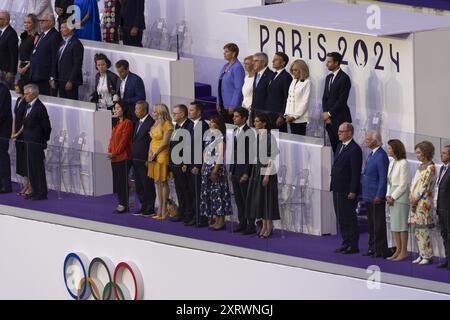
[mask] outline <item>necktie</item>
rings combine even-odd
[[[339,155],[342,153],[346,146],[347,145],[343,144],[338,154]]]
[[[31,104],[27,103],[27,107],[26,111],[25,118],[27,117],[31,110]]]
[[[440,170],[439,177],[437,183],[437,185],[439,185],[442,179],[442,178],[445,174],[447,170],[448,166],[448,164],[446,165],[442,165]]]
[[[260,79],[260,75],[258,72],[255,77],[255,80],[254,85],[255,83],[254,88],[255,88],[257,87]]]
[[[331,86],[333,81],[334,75],[333,73],[330,74],[329,87],[328,85],[329,92],[331,90]]]
[[[0,30],[0,38],[2,36],[3,32],[4,31]]]
[[[372,152],[370,152],[368,156],[367,161],[369,161],[373,154],[373,150]]]
[[[139,131],[139,130],[143,123],[143,120],[140,120],[137,128],[136,131],[135,135],[137,135]]]
[[[61,45],[59,51],[59,55],[58,53],[59,57],[59,61],[61,59],[62,55],[62,54],[67,43],[67,42],[65,39],[64,41]]]

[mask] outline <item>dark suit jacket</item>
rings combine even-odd
[[[119,82],[119,78],[116,74],[109,70],[107,70],[107,84],[109,91],[109,92],[113,97],[116,93],[116,91],[118,80]],[[97,87],[99,83],[100,75],[100,73],[97,73],[95,79],[95,90],[90,96],[91,103],[92,102],[98,102]]]
[[[70,39],[64,50],[60,56],[58,51],[57,75],[56,79],[60,82],[65,83],[69,81],[78,86],[83,84],[82,70],[84,51],[84,47],[79,39],[74,35]],[[59,46],[60,48],[64,42],[62,41]]]
[[[17,73],[18,59],[18,36],[16,31],[10,26],[8,26],[0,37],[0,70],[8,72],[15,74]]]
[[[154,123],[154,119],[149,114],[139,129],[140,130],[136,133],[139,123],[139,122],[135,124],[133,135],[132,150],[132,160],[139,160],[146,161],[148,157],[149,145],[150,147],[151,139],[149,132]]]
[[[24,118],[23,127],[24,125],[23,138],[24,142],[32,142],[40,144],[46,147],[46,143],[50,138],[51,130],[52,130],[47,110],[43,103],[38,99],[34,103],[31,110],[28,115]]]
[[[194,122],[192,122],[193,124],[191,131],[191,153],[192,157],[191,160],[191,164],[188,169],[192,169],[194,167],[201,169],[203,161],[203,152],[205,148],[206,143],[203,139],[207,130],[209,130],[209,126],[207,122],[203,119],[200,119],[199,122],[195,128],[194,127]],[[200,152],[197,156],[197,160],[196,158],[195,149],[195,144],[200,144],[201,146],[201,155]],[[200,139],[195,137],[201,137],[201,141],[197,139]],[[202,131],[197,131],[197,130],[201,130]]]
[[[332,125],[336,132],[339,125],[345,122],[352,122],[352,119],[349,107],[348,108],[347,102],[349,95],[351,87],[351,82],[349,77],[344,71],[340,70],[335,77],[333,81],[329,91],[329,83],[332,75],[328,75],[325,82],[325,86],[322,101],[323,112],[329,112],[331,115]]]
[[[135,105],[137,101],[144,100],[145,102],[146,98],[145,87],[142,79],[137,75],[131,72],[129,72],[127,81],[125,85],[123,100],[127,102],[130,106],[131,110],[134,112]],[[123,81],[119,78],[117,82],[116,88],[116,92],[120,95],[120,86]]]
[[[145,13],[145,0],[124,0],[122,7],[119,1],[117,1],[118,5],[118,9],[120,13],[120,22],[121,26],[129,28],[137,27],[141,30],[146,29],[144,11]]]
[[[189,119],[186,119],[186,120],[181,127],[178,127],[178,124],[176,124],[174,132],[172,133],[172,137],[170,141],[169,146],[169,151],[170,165],[173,166],[173,165],[178,166],[184,164],[183,162],[180,164],[174,164],[174,162],[172,158],[172,151],[177,145],[181,144],[186,144],[185,138],[184,140],[182,135],[178,142],[173,140],[172,139],[172,138],[181,136],[179,134],[179,132],[177,135],[177,130],[182,129],[186,130],[190,133],[192,132],[194,123]],[[190,145],[184,145],[184,149],[188,150],[189,146]],[[180,152],[178,156],[183,157],[183,152]]]
[[[444,212],[449,216],[450,216],[450,168],[448,168],[445,174],[441,179],[438,189],[437,206],[437,213]]]
[[[0,138],[9,140],[11,136],[12,128],[12,124],[13,118],[12,120],[11,101],[11,95],[9,90],[6,85],[0,82]]]
[[[344,150],[339,153],[342,147],[342,143],[339,143],[336,149],[334,160],[331,171],[331,191],[342,193],[358,193],[360,186],[360,179],[362,164],[362,151],[359,145],[353,140],[352,140]]]
[[[266,103],[268,94],[268,87],[274,75],[274,71],[273,73],[268,67],[262,75],[257,87],[255,87],[256,81],[256,74],[255,76],[253,88],[254,87],[253,93],[252,106],[252,108],[257,114],[259,110],[265,110]]]
[[[279,116],[283,117],[285,111],[287,99],[289,94],[289,89],[292,81],[292,77],[287,71],[283,69],[278,76],[271,81],[268,88],[267,98],[265,106],[265,110],[274,112],[272,119],[273,118],[278,118]]]
[[[256,135],[254,131],[246,124],[245,124],[243,128],[243,132],[241,131],[238,137],[234,136],[237,129],[236,127],[233,132],[233,137],[232,164],[230,164],[229,172],[234,176],[238,178],[245,174],[250,176],[252,168],[250,157],[250,148],[254,149],[253,147],[256,143]],[[241,162],[242,155],[239,155],[237,151],[238,149],[238,145],[244,144],[244,159],[244,163]],[[246,136],[245,137],[245,133],[251,132],[254,136],[253,140]]]
[[[32,82],[36,82],[41,81],[50,80],[50,77],[56,78],[57,58],[59,46],[62,40],[61,36],[57,30],[53,28],[48,31],[47,35],[42,39],[43,33],[41,34],[39,39],[37,45],[34,50],[31,59],[31,78]]]

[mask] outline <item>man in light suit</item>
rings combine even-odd
[[[255,115],[265,111],[267,101],[268,93],[268,87],[274,76],[274,72],[268,68],[268,58],[267,54],[261,52],[253,55],[253,61],[256,74],[254,78],[252,104],[252,113]],[[272,126],[275,124],[271,124]]]
[[[0,81],[5,81],[9,89],[13,89],[14,79],[17,72],[18,60],[18,36],[16,32],[10,25],[10,14],[5,11],[0,11]]]
[[[29,84],[24,87],[24,98],[27,103],[27,109],[23,124],[23,138],[25,145],[28,170],[28,175],[33,192],[31,196],[31,200],[42,200],[47,199],[47,188],[45,166],[45,158],[44,151],[47,146],[47,142],[50,138],[51,130],[52,130],[48,114],[45,106],[38,98],[39,93],[37,85],[33,84]]]
[[[357,197],[360,186],[360,179],[362,164],[362,151],[359,145],[353,140],[354,130],[353,126],[349,123],[345,122],[339,128],[338,133],[340,142],[337,146],[331,171],[331,191],[333,191],[333,203],[343,241],[341,246],[335,250],[335,253],[351,254],[360,252],[358,242],[359,238],[359,234],[356,211],[357,203]]]
[[[342,57],[338,52],[327,53],[326,62],[326,67],[331,72],[326,78],[324,91],[322,101],[323,115],[323,119],[325,123],[325,127],[329,137],[333,151],[335,151],[338,143],[338,127],[344,122],[352,122],[351,114],[347,102],[351,87],[351,82],[349,77],[340,67],[342,61]]]
[[[78,100],[78,88],[83,84],[82,69],[83,64],[84,48],[81,42],[74,34],[74,29],[72,29],[66,21],[63,21],[61,25],[61,33],[63,40],[60,44],[58,51],[58,61],[56,71],[58,92],[60,97],[74,100]],[[54,82],[53,83],[53,88],[56,88]]]
[[[387,239],[385,207],[385,197],[387,189],[387,175],[389,164],[389,160],[387,154],[382,147],[381,134],[378,132],[372,131],[367,134],[365,140],[365,144],[371,151],[367,159],[361,179],[362,191],[362,196],[368,213],[369,245],[368,251],[363,254],[364,256],[381,257],[385,258],[391,255],[388,249]]]
[[[9,147],[9,141],[11,136],[12,128],[11,95],[8,87],[4,83],[0,82],[0,193],[7,193],[12,192],[11,181],[11,166],[10,159],[8,151]]]
[[[133,136],[132,149],[132,159],[136,190],[141,206],[140,210],[135,213],[136,215],[149,216],[153,214],[154,210],[156,195],[154,180],[149,177],[146,162],[151,141],[149,133],[154,121],[148,112],[149,107],[147,102],[143,101],[139,101],[136,103],[135,112],[136,116],[139,120],[135,127]]]
[[[58,50],[62,40],[62,38],[58,31],[54,28],[55,24],[55,17],[51,14],[45,14],[40,20],[40,26],[42,31],[35,45],[31,58],[31,78],[30,82],[38,85],[40,95],[51,95],[56,96],[56,89],[52,92],[50,83],[56,79],[56,71],[58,60]]]
[[[446,145],[441,152],[441,159],[443,164],[440,169],[436,182],[435,195],[437,214],[439,218],[439,222],[445,250],[445,261],[438,266],[438,268],[446,268],[450,269],[450,221],[450,171],[449,167],[450,159],[450,145]]]
[[[120,78],[117,82],[116,92],[119,94],[120,98],[128,103],[132,112],[132,119],[135,124],[137,120],[134,110],[136,102],[142,100],[146,101],[146,96],[144,83],[142,79],[137,75],[129,71],[129,65],[128,61],[124,60],[119,60],[116,64],[117,75],[118,74]]]

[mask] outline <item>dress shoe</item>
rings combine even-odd
[[[430,264],[432,263],[432,259],[430,258],[422,258],[422,260],[417,264],[422,265]]]
[[[195,227],[200,228],[207,227],[209,226],[207,222],[205,221],[201,221],[198,223],[194,224]]]
[[[247,235],[256,234],[256,229],[254,228],[249,228],[245,229],[242,233],[243,235]]]
[[[344,251],[341,253],[346,254],[351,254],[358,253],[360,252],[358,248],[355,248],[349,247]]]
[[[47,197],[45,196],[32,196],[30,199],[34,201],[47,200]]]
[[[341,253],[346,250],[347,250],[348,246],[344,246],[346,245],[342,246],[334,250],[334,253]]]
[[[383,254],[375,253],[370,257],[375,258],[383,258],[385,259],[391,256],[391,254],[389,253],[385,253]]]
[[[364,256],[372,256],[376,253],[374,251],[370,250],[369,250],[365,252],[361,255]]]
[[[184,217],[178,216],[174,216],[176,217],[171,217],[168,219],[172,222],[180,222],[184,220]]]
[[[8,188],[6,189],[0,189],[0,194],[5,194],[13,192],[12,191],[12,189]]]
[[[141,209],[133,213],[133,215],[138,216],[140,216],[144,214],[145,212],[143,208],[141,208]]]
[[[232,232],[237,233],[245,231],[246,228],[239,226],[238,226],[232,230],[234,231]]]
[[[186,223],[185,221],[184,225],[187,226],[192,226],[196,225],[196,221],[194,220],[190,220],[190,221]]]
[[[443,268],[441,269],[445,268],[448,268],[449,266],[448,261],[444,261],[444,262],[438,265],[437,268]]]

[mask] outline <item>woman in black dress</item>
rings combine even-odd
[[[20,36],[21,41],[19,48],[19,55],[18,72],[20,76],[18,83],[22,88],[30,82],[30,70],[31,64],[30,62],[33,51],[34,45],[38,35],[37,30],[38,24],[38,20],[35,14],[29,14],[24,17],[24,32]]]
[[[270,131],[270,120],[266,114],[258,114],[254,120],[254,126],[258,131],[256,149],[256,154],[257,158],[253,166],[249,181],[248,194],[246,201],[247,216],[253,219],[262,219],[262,228],[258,234],[260,238],[267,238],[271,236],[273,229],[273,220],[279,220],[280,216],[278,202],[278,178],[277,178],[275,161],[279,152],[277,146],[277,142]]]
[[[29,182],[28,175],[26,155],[24,142],[22,141],[23,123],[24,118],[26,113],[27,105],[26,101],[23,97],[23,88],[18,84],[15,85],[15,90],[18,95],[14,109],[14,118],[11,139],[15,140],[16,154],[16,173],[23,177],[23,187],[21,192],[17,194],[26,197],[31,195],[32,191],[31,186]]]

